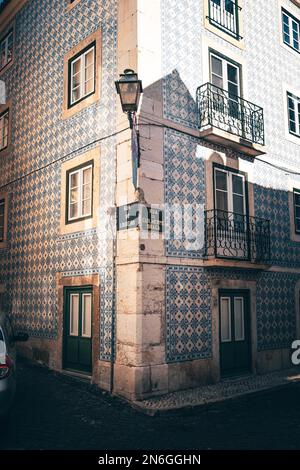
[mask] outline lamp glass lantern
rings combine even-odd
[[[138,74],[130,69],[126,69],[123,74],[120,75],[120,79],[115,82],[117,92],[120,96],[121,104],[123,112],[132,113],[137,111],[138,109],[141,93],[143,92],[142,83],[138,78]]]

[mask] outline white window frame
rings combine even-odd
[[[1,58],[0,67],[0,71],[4,69],[13,59],[14,49],[14,43],[13,30],[11,30],[0,42],[0,55],[4,44],[5,56],[4,54],[5,60],[3,65],[2,63],[2,55]],[[12,55],[10,59],[9,61],[8,59],[8,47],[9,41],[12,36]]]
[[[1,151],[8,147],[9,133],[9,108],[0,115],[0,151]],[[5,137],[6,139],[6,144],[5,141]],[[7,118],[7,119],[4,118],[8,117]],[[6,121],[6,126],[5,124]]]
[[[79,294],[77,293],[71,293],[70,296],[69,316],[70,314],[69,322],[69,336],[76,337],[80,336],[79,335],[79,320],[80,314],[79,310],[80,306],[80,301]],[[77,310],[76,315],[77,321],[76,319],[76,324],[73,323],[74,316],[73,307],[73,298],[77,298]]]
[[[288,91],[287,92],[287,108],[288,126],[288,130],[290,134],[299,138],[300,138],[300,97],[299,97]],[[291,130],[290,107],[289,100],[292,100],[294,105],[295,121],[296,132],[295,132]]]
[[[300,190],[298,190],[294,188],[293,191],[293,204],[294,218],[295,232],[298,236],[300,234],[300,230],[297,230],[297,223],[298,219],[300,224],[300,217],[296,217],[296,208],[298,208],[298,206],[300,210],[300,204],[296,204],[295,200],[295,196],[296,194],[300,196]]]
[[[209,56],[210,76],[210,81],[212,84],[212,57],[214,57],[222,62],[222,77],[218,76],[220,75],[214,74],[215,75],[216,75],[223,80],[223,85],[222,89],[228,92],[228,86],[229,82],[228,75],[228,68],[227,66],[229,65],[237,69],[237,73],[238,81],[237,85],[238,87],[238,94],[237,96],[241,97],[241,68],[229,59],[224,58],[222,55],[218,55],[218,53],[211,51],[210,52]]]
[[[300,52],[300,21],[292,14],[282,7],[281,10],[281,18],[282,36],[282,40],[283,44],[295,51],[299,54]],[[285,42],[285,36],[284,27],[284,17],[285,15],[288,19],[289,37],[289,42]],[[298,44],[298,48],[294,46],[294,39],[295,41],[294,30],[295,32],[294,26],[296,26],[297,40]]]
[[[82,296],[82,314],[81,319],[82,323],[81,328],[81,336],[84,338],[91,338],[92,336],[92,294],[90,293],[83,293]],[[86,313],[85,310],[85,303],[84,299],[87,297],[91,298],[90,299],[90,330],[88,334],[85,334],[84,331],[84,322]]]
[[[232,342],[232,333],[231,314],[231,297],[223,296],[221,296],[220,301],[220,305],[221,313],[220,317],[221,325],[220,332],[221,330],[221,342],[224,343],[228,343]],[[229,331],[228,330],[229,335],[228,338],[224,338],[222,334],[222,326],[223,322],[222,321],[223,319],[222,302],[224,300],[228,301],[229,313],[228,323]]]
[[[245,341],[245,321],[244,302],[244,298],[242,297],[234,297],[234,331],[235,335],[234,336],[235,342]],[[242,328],[243,336],[239,337],[237,337],[237,324],[236,305],[236,300],[241,301],[242,309],[241,307],[242,319]]]
[[[71,170],[68,174],[68,202],[67,200],[68,206],[68,222],[75,221],[87,218],[92,217],[93,207],[93,167],[92,163],[77,169]],[[83,214],[83,202],[89,199],[83,200],[83,172],[88,169],[91,169],[91,183],[90,181],[91,189],[90,197],[91,201],[91,211],[87,214]],[[70,217],[71,201],[71,178],[73,174],[78,174],[78,216],[74,217]]]
[[[234,213],[233,206],[233,195],[234,197],[233,189],[233,185],[232,180],[233,176],[238,176],[242,178],[243,182],[243,215],[246,215],[246,188],[245,181],[246,183],[245,175],[228,170],[215,166],[214,169],[214,181],[215,203],[215,209],[218,210],[216,206],[217,200],[217,191],[227,193],[227,212]],[[217,189],[216,175],[217,171],[222,172],[226,174],[227,182],[227,191],[219,189]],[[239,193],[238,196],[242,196]]]
[[[5,238],[5,234],[6,220],[6,213],[5,215],[6,209],[6,200],[4,199],[0,199],[0,207],[3,207],[3,225],[0,225],[0,229],[2,230],[3,234],[3,236],[0,235],[0,243],[4,242]]]
[[[96,54],[95,56],[96,47],[97,46],[93,45],[84,52],[78,55],[74,58],[70,60],[70,80],[69,101],[71,107],[88,96],[89,96],[95,92],[95,70]],[[91,79],[85,81],[86,60],[86,56],[93,50],[93,61],[91,65],[93,66],[93,74]],[[74,68],[74,64],[80,60],[80,69],[78,73],[80,74],[80,81],[78,86],[74,87],[74,74],[73,72]],[[93,89],[87,93],[85,93],[85,87],[86,83],[91,80],[93,80]],[[80,91],[79,98],[75,100],[73,98],[73,92],[78,87]]]

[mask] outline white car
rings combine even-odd
[[[27,333],[20,333],[15,335],[10,321],[7,315],[0,313],[0,418],[2,419],[7,417],[12,407],[16,388],[16,341],[27,341],[28,337]]]

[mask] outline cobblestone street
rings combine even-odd
[[[19,376],[17,400],[9,428],[1,429],[0,449],[96,449],[100,450],[127,449],[161,450],[192,449],[300,449],[300,411],[299,402],[300,384],[296,383],[275,389],[188,410],[158,414],[152,417],[139,412],[119,399],[113,398],[83,383],[63,375],[57,374],[40,367],[21,362],[18,371]]]

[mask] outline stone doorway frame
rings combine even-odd
[[[61,371],[63,370],[63,333],[64,323],[63,319],[64,309],[64,291],[66,287],[80,287],[91,286],[93,291],[93,319],[92,354],[92,383],[99,383],[99,367],[100,345],[100,278],[99,274],[84,275],[76,276],[72,275],[68,276],[57,273],[56,279],[57,293],[57,297],[58,301],[57,306],[58,309],[57,314],[58,328],[57,346],[54,359],[55,369]]]
[[[251,345],[251,365],[252,375],[257,374],[257,325],[256,302],[256,281],[223,279],[221,278],[212,280],[211,286],[212,304],[211,302],[212,314],[213,338],[213,348],[214,368],[218,377],[217,381],[221,381],[220,360],[220,354],[219,331],[220,326],[219,321],[219,290],[248,290],[250,293],[250,323]]]

